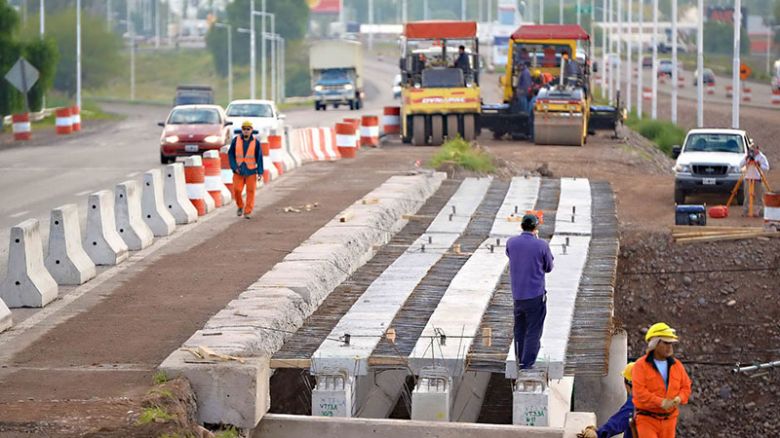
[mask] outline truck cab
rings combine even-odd
[[[677,159],[673,169],[675,173],[675,203],[684,204],[688,195],[699,193],[714,193],[729,194],[742,175],[741,163],[747,154],[747,150],[752,141],[745,130],[731,129],[719,129],[704,128],[690,130],[686,136],[684,144],[673,148],[673,157]],[[736,202],[742,205],[743,198],[741,190],[736,197]]]
[[[314,99],[315,110],[326,110],[328,105],[337,108],[341,105],[346,105],[352,110],[357,110],[363,107],[363,74],[362,47],[360,42],[344,40],[324,40],[312,45],[310,49],[310,68],[312,92]]]

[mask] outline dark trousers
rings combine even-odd
[[[544,322],[547,313],[546,306],[546,293],[535,298],[522,300],[514,300],[514,332],[516,359],[520,369],[530,369],[535,364],[540,347],[540,340],[542,335]]]

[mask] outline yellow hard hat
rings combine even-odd
[[[631,382],[632,380],[632,370],[635,364],[635,362],[629,362],[625,367],[622,373],[623,376],[626,381]]]
[[[669,338],[677,340],[676,330],[672,328],[667,324],[663,322],[658,322],[660,323],[653,324],[648,330],[645,336],[645,340],[648,341],[653,338],[660,337],[665,338]]]
[[[249,127],[253,127],[253,126],[251,122],[252,121],[246,120],[241,124],[242,128]]]
[[[539,77],[541,74],[541,70],[539,69],[534,69],[531,74],[532,74],[533,77]]]

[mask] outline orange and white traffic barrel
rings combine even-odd
[[[220,148],[219,156],[220,158],[220,172],[222,184],[228,189],[231,194],[233,191],[233,173],[230,167],[228,152],[229,152],[229,144]]]
[[[337,160],[341,158],[341,156],[336,146],[336,136],[335,132],[333,128],[319,128],[323,151],[325,156],[325,160]]]
[[[272,163],[278,172],[279,176],[283,175],[285,170],[284,165],[284,158],[282,146],[282,137],[278,135],[268,135],[269,152],[269,156]]]
[[[649,101],[652,100],[652,89],[649,87],[643,87],[643,91],[642,94],[643,100]]]
[[[72,132],[76,132],[81,130],[81,126],[80,107],[76,105],[70,107],[71,115],[71,120]]]
[[[780,232],[780,193],[764,193],[763,197],[764,217],[765,226],[770,226]]]
[[[215,206],[218,208],[222,206],[222,192],[221,167],[220,163],[219,152],[215,150],[211,150],[204,152],[202,159],[205,177],[204,182],[205,188],[208,193],[214,200]]]
[[[752,98],[752,89],[748,87],[743,87],[742,89],[742,93],[741,97],[742,102],[751,102]]]
[[[14,140],[19,141],[30,140],[32,136],[31,130],[30,115],[29,113],[23,113],[19,114],[12,114],[12,128]]]
[[[726,97],[732,97],[733,95],[733,86],[731,85],[725,85],[726,95]]]
[[[360,136],[360,142],[361,146],[379,147],[379,117],[367,115],[361,117]]]
[[[321,161],[328,160],[324,150],[324,137],[321,135],[323,131],[319,128],[308,128],[308,141],[310,142],[311,146],[312,153],[315,161]]]
[[[685,88],[685,80],[682,76],[678,74],[677,87],[680,88]]]
[[[780,89],[776,89],[778,90],[773,90],[770,99],[770,101],[772,105],[780,105]]]
[[[705,90],[706,88],[706,94],[710,95],[714,95],[715,93],[715,88],[714,84],[707,84]]]
[[[208,196],[205,186],[205,171],[201,157],[196,155],[185,158],[184,169],[187,195],[191,202],[198,212],[198,216],[203,216],[207,213],[205,196]]]
[[[388,135],[399,134],[401,128],[400,111],[400,107],[395,106],[391,107],[384,107],[383,112],[382,120],[383,134]]]
[[[271,180],[275,180],[279,175],[278,171],[271,161],[270,154],[270,146],[267,140],[260,142],[261,149],[263,154],[263,183],[268,184]]]
[[[342,158],[355,158],[357,153],[356,131],[355,126],[351,123],[338,123],[335,125],[336,141],[337,148]]]
[[[72,127],[71,112],[70,108],[57,108],[55,111],[56,120],[55,118],[55,129],[57,134],[70,134],[72,131]]]
[[[344,118],[343,121],[345,123],[349,123],[353,125],[355,129],[355,135],[356,147],[358,150],[361,148],[359,135],[360,125],[360,119],[352,118]]]

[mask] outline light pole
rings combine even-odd
[[[607,3],[608,0],[602,0],[602,62],[601,89],[601,94],[602,100],[606,95],[606,88],[607,84],[606,80],[607,72]]]
[[[658,80],[657,74],[658,68],[657,50],[658,42],[658,0],[653,0],[653,21],[652,50],[652,92],[651,115],[653,120],[657,119],[657,102]]]
[[[697,79],[697,127],[703,127],[703,96],[704,92],[703,87],[703,9],[703,0],[698,0],[697,33],[697,70],[698,74]]]
[[[81,49],[81,0],[77,0],[76,3],[76,71],[76,106],[80,109],[82,104],[81,87],[82,76]]]
[[[39,7],[39,27],[40,35],[41,39],[43,39],[45,30],[45,0],[40,0]]]
[[[428,0],[423,0],[423,16],[424,20],[429,20],[429,15]]]
[[[616,81],[616,99],[622,98],[622,79],[624,68],[622,60],[622,45],[624,36],[623,29],[623,15],[622,6],[624,0],[614,0],[616,4],[617,20],[617,25],[616,52],[618,63],[617,74],[615,79]]]
[[[608,44],[609,50],[608,60],[609,66],[608,71],[609,77],[608,84],[609,82],[608,99],[611,105],[614,101],[615,95],[615,78],[616,74],[615,69],[615,60],[613,56],[615,51],[614,44],[615,46],[615,33],[613,28],[615,23],[613,9],[615,0],[608,0],[608,18],[609,30],[608,34],[609,38]]]
[[[576,3],[576,23],[577,25],[581,25],[581,10],[580,12],[581,6],[581,0],[577,0]]]
[[[408,12],[408,0],[401,0],[401,18],[402,24],[407,22]]]
[[[539,20],[540,24],[544,24],[544,0],[538,0],[540,1],[539,16]]]
[[[160,14],[159,16],[160,8],[160,0],[153,0],[154,2],[155,29],[155,48],[159,50],[160,44]]]
[[[643,37],[644,17],[644,0],[639,0],[639,32],[638,37],[639,41],[638,52],[638,59],[637,68],[638,72],[636,94],[636,109],[638,118],[642,119],[643,105],[643,65],[644,43]]]
[[[733,88],[732,99],[732,128],[738,129],[740,124],[739,115],[740,117],[740,108],[739,108],[741,89],[740,76],[740,55],[741,21],[741,0],[735,0],[734,21],[734,38],[732,72],[732,84]]]
[[[563,24],[564,18],[563,19],[564,13],[564,0],[559,0],[559,24]]]
[[[250,5],[250,27],[249,31],[250,37],[250,99],[256,99],[256,64],[255,29],[254,16],[255,8],[254,0],[251,0]]]
[[[133,21],[131,15],[131,0],[126,0],[126,19],[127,31],[130,42],[130,100],[135,101],[135,41]]]
[[[228,102],[233,101],[233,84],[232,61],[232,25],[220,23],[215,21],[214,26],[218,28],[222,28],[226,29],[227,33],[227,42],[228,52],[227,56],[228,78]]]
[[[466,19],[466,2],[465,0],[461,0],[461,11],[460,15],[461,17],[461,21],[465,21]]]
[[[265,0],[263,0],[263,11],[253,11],[253,15],[252,22],[254,22],[254,16],[258,16],[262,17],[261,24],[261,93],[263,100],[268,98],[266,91],[267,74],[266,47],[266,38],[268,34],[266,31],[266,17],[270,17],[271,21],[271,30],[270,34],[275,34],[275,14],[265,12]],[[272,76],[272,90],[274,85],[273,82],[274,80]],[[272,58],[274,54],[272,50]]]
[[[632,25],[632,0],[627,0],[627,30],[625,34],[627,35],[626,41],[627,47],[627,63],[626,68],[627,80],[626,107],[627,110],[630,114],[632,107],[632,92],[633,76],[632,53],[633,46],[632,43],[633,32]]]
[[[677,0],[672,0],[671,39],[672,37],[672,63],[673,67],[672,74],[672,86],[671,119],[672,123],[677,123],[677,110],[678,88],[678,69],[677,36]],[[701,72],[699,72],[699,76],[701,76]]]

